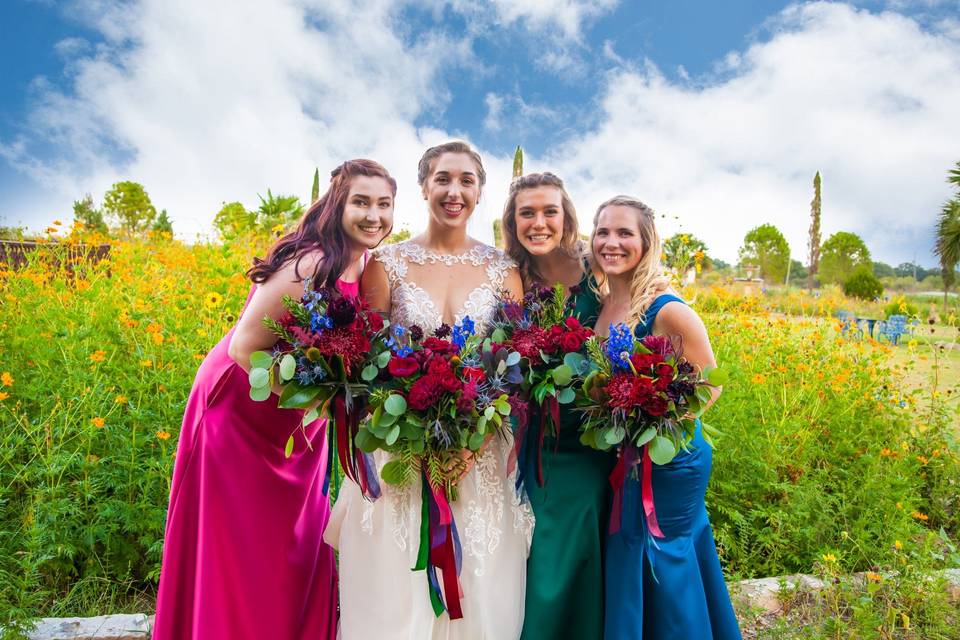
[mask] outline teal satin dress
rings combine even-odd
[[[524,624],[521,638],[525,640],[553,640],[564,638],[583,640],[600,639],[603,634],[603,555],[611,496],[608,477],[616,461],[614,454],[589,449],[579,442],[579,423],[582,415],[570,405],[561,405],[559,441],[547,430],[542,451],[543,487],[537,481],[537,455],[540,418],[539,408],[531,403],[524,458],[518,462],[522,465],[525,488],[536,518],[532,547],[528,561]],[[593,327],[598,314],[599,304],[586,275],[569,301],[574,314],[584,326]]]
[[[736,640],[741,635],[725,582],[704,501],[712,464],[712,450],[698,429],[689,452],[682,452],[668,465],[653,465],[652,482],[656,517],[665,538],[652,538],[647,531],[642,507],[639,474],[629,474],[623,491],[621,529],[607,538],[605,577],[606,592],[605,638],[612,640]],[[646,313],[646,321],[635,328],[639,339],[650,334],[657,314],[667,302],[683,301],[666,293],[656,298]]]

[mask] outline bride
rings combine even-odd
[[[459,499],[451,504],[462,540],[462,619],[451,620],[446,612],[436,617],[431,606],[426,571],[413,571],[419,544],[421,481],[399,488],[383,484],[383,496],[375,502],[364,501],[355,483],[344,483],[323,538],[339,551],[341,619],[341,633],[346,640],[374,638],[413,640],[438,639],[501,640],[520,637],[525,593],[525,566],[535,521],[528,505],[519,503],[506,469],[512,439],[494,437],[474,462],[459,485]],[[479,199],[486,176],[479,155],[465,142],[451,142],[428,149],[419,162],[418,180],[430,214],[427,231],[411,240],[379,249],[363,274],[362,291],[373,307],[388,314],[391,322],[431,332],[443,323],[451,326],[468,315],[482,333],[493,317],[499,290],[519,299],[523,288],[516,264],[501,251],[466,236],[466,224]],[[384,452],[374,454],[379,470],[388,459]]]

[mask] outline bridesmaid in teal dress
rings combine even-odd
[[[524,624],[521,638],[525,640],[551,640],[559,638],[597,639],[603,635],[603,549],[611,496],[608,477],[616,460],[611,453],[589,450],[579,442],[578,413],[568,405],[561,405],[559,439],[549,429],[540,448],[540,408],[531,402],[527,436],[518,465],[536,520],[531,550],[528,561]],[[585,326],[593,326],[599,309],[593,279],[578,232],[576,212],[559,178],[549,173],[533,173],[514,180],[505,208],[503,226],[507,253],[518,263],[526,291],[536,284],[551,286],[559,282],[569,290],[568,309]]]
[[[669,465],[653,465],[652,488],[656,517],[663,537],[653,538],[647,530],[637,473],[629,473],[623,490],[620,529],[607,538],[605,577],[606,592],[605,637],[611,640],[733,640],[741,637],[722,572],[704,500],[711,470],[712,453],[699,428],[688,452],[681,452]],[[623,322],[634,326],[638,339],[650,334],[667,335],[682,345],[684,358],[701,369],[715,363],[706,330],[698,315],[678,297],[669,292],[669,281],[662,273],[660,263],[661,243],[654,224],[653,211],[640,201],[620,195],[600,205],[595,218],[591,249],[602,274],[603,306],[596,326],[597,334],[607,336],[610,325]],[[721,391],[714,388],[712,403]]]

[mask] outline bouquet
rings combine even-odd
[[[370,419],[361,426],[355,443],[364,453],[381,449],[393,455],[381,470],[381,480],[392,485],[405,485],[418,475],[422,478],[422,500],[420,546],[415,570],[427,570],[431,602],[436,616],[447,610],[452,620],[462,617],[458,561],[460,555],[459,538],[450,505],[457,495],[457,483],[468,468],[469,459],[482,449],[487,440],[505,428],[508,418],[526,408],[512,390],[522,378],[518,365],[520,357],[505,346],[496,346],[476,335],[474,322],[468,317],[452,328],[442,324],[430,337],[418,326],[404,328],[394,325],[389,336],[390,356],[379,372],[369,400]],[[446,603],[441,592],[438,570],[442,579]]]
[[[586,358],[580,353],[585,343],[594,334],[590,328],[582,326],[577,318],[569,315],[568,300],[560,283],[551,288],[536,286],[529,291],[520,302],[508,299],[501,300],[494,323],[493,342],[507,345],[519,355],[526,372],[524,384],[528,397],[540,407],[537,459],[537,482],[543,487],[542,447],[550,421],[553,426],[553,436],[559,436],[559,405],[572,403],[576,396],[572,383],[575,376],[582,374],[588,369]],[[511,457],[511,466],[525,455],[526,421],[517,424],[514,453]],[[518,488],[523,481],[522,470],[517,477]]]
[[[711,400],[711,386],[723,385],[724,375],[715,367],[706,368],[702,377],[668,337],[651,335],[636,341],[631,330],[625,323],[610,326],[610,336],[604,343],[593,337],[587,342],[590,370],[583,382],[579,406],[586,416],[581,428],[581,443],[597,449],[619,448],[619,460],[610,478],[615,492],[610,527],[611,532],[619,531],[623,484],[627,474],[641,461],[643,474],[642,500],[649,532],[656,537],[663,537],[656,520],[651,483],[652,463],[663,465],[671,462],[680,450],[686,450],[695,435],[698,420]],[[707,423],[700,423],[704,438],[709,444],[718,432]]]
[[[328,417],[328,462],[326,483],[339,477],[334,468],[335,461],[339,460],[345,474],[360,485],[365,496],[372,499],[380,495],[380,491],[371,459],[353,447],[368,390],[368,381],[377,375],[379,362],[385,363],[391,357],[385,333],[387,323],[360,298],[354,300],[331,288],[313,289],[308,279],[300,301],[285,295],[283,302],[286,312],[280,320],[264,317],[264,325],[282,340],[271,352],[259,351],[252,353],[249,377],[251,399],[262,401],[269,398],[274,383],[282,387],[278,405],[283,408],[306,409],[301,429],[322,415]],[[291,433],[285,445],[285,456],[291,456],[295,438]]]

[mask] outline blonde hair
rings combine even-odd
[[[628,196],[620,195],[603,202],[598,208],[594,217],[590,241],[592,251],[599,216],[607,206],[625,206],[637,211],[637,219],[643,250],[642,258],[634,270],[630,286],[631,296],[630,305],[625,322],[631,327],[645,321],[645,313],[655,298],[669,289],[671,280],[665,274],[661,261],[662,243],[654,221],[654,211],[640,200]],[[602,298],[609,294],[609,287],[605,273],[601,272],[598,282],[598,292]]]
[[[509,193],[502,216],[502,222],[506,253],[518,264],[525,289],[529,289],[534,283],[546,285],[541,274],[537,268],[535,259],[519,241],[517,236],[516,209],[517,197],[521,191],[546,186],[557,188],[561,195],[561,207],[563,215],[563,230],[559,248],[570,257],[579,259],[585,255],[585,249],[579,238],[578,222],[575,207],[560,178],[549,172],[531,173],[514,179],[510,186]]]

